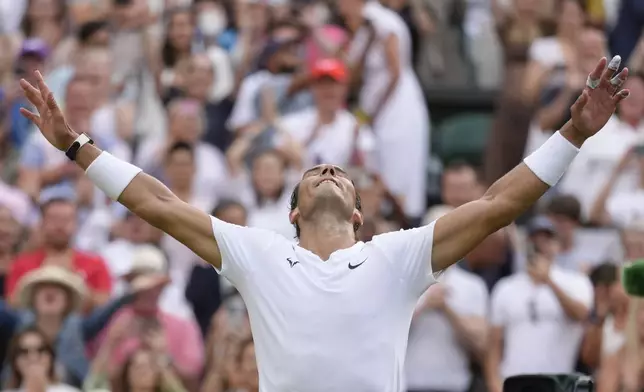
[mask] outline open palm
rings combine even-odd
[[[619,56],[615,56],[608,65],[607,58],[602,58],[589,76],[589,80],[598,81],[597,87],[592,88],[587,85],[581,95],[571,108],[572,122],[575,128],[586,138],[590,137],[594,135],[603,128],[615,111],[618,103],[629,95],[629,90],[620,90],[628,77],[628,69],[624,68],[620,73],[616,75],[621,60]]]
[[[73,130],[68,125],[61,110],[44,80],[40,72],[36,71],[37,88],[24,79],[20,79],[20,85],[26,97],[36,110],[37,114],[30,111],[24,108],[20,109],[22,115],[33,122],[39,129],[45,138],[54,146],[60,150],[64,151],[71,145],[77,136]]]

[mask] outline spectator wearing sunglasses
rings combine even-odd
[[[593,304],[593,288],[589,279],[580,272],[563,269],[554,263],[559,246],[554,224],[547,218],[542,216],[534,219],[529,226],[529,251],[526,271],[501,279],[494,288],[491,299],[491,328],[486,367],[486,378],[490,392],[501,392],[503,379],[519,374],[558,373],[569,373],[574,371],[586,321]]]
[[[52,345],[48,343],[46,336],[37,327],[31,327],[24,330],[15,336],[9,351],[9,361],[12,371],[5,390],[13,392],[24,391],[63,392],[70,392],[79,391],[76,388],[58,381],[56,371],[56,354]]]

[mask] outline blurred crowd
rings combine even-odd
[[[524,220],[498,231],[449,270],[420,299],[411,326],[406,362],[406,383],[410,392],[501,391],[503,378],[521,373],[583,373],[594,376],[600,392],[640,392],[644,387],[644,306],[624,293],[620,283],[621,265],[644,257],[644,0],[0,0],[0,350],[2,391],[57,392],[80,390],[195,392],[258,392],[258,374],[248,316],[238,291],[187,248],[107,198],[18,112],[29,106],[16,83],[40,69],[64,111],[70,126],[91,136],[100,147],[156,176],[184,201],[226,222],[274,230],[295,241],[296,231],[287,218],[291,194],[303,171],[318,163],[332,163],[347,169],[359,191],[365,222],[358,234],[363,242],[385,232],[423,225],[485,194],[485,190],[569,119],[569,108],[585,85],[586,77],[601,56],[619,54],[632,72],[626,87],[632,92],[600,134],[588,141],[565,177]],[[425,94],[436,90],[459,92],[490,91],[496,95],[493,119],[479,164],[466,159],[443,160],[430,148],[435,137]],[[436,198],[429,191],[436,162],[439,178]],[[471,138],[484,130],[471,128]]]

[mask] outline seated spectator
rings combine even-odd
[[[10,334],[5,337],[6,341],[16,332],[32,326],[37,327],[56,347],[63,370],[61,375],[68,384],[80,386],[88,372],[88,365],[84,346],[98,334],[117,310],[143,293],[164,284],[164,279],[156,277],[143,277],[132,283],[130,293],[121,297],[102,307],[95,310],[85,318],[81,317],[79,313],[86,291],[85,284],[81,278],[60,267],[48,266],[30,272],[20,281],[17,293],[19,304],[22,310],[12,311],[3,302],[0,311],[0,323],[5,326]]]
[[[162,177],[163,163],[171,146],[179,142],[187,143],[194,149],[195,169],[194,191],[200,195],[212,196],[219,193],[223,184],[227,177],[227,173],[224,154],[215,147],[201,140],[204,131],[203,108],[200,103],[192,99],[174,99],[168,106],[167,112],[168,118],[168,133],[157,137],[150,137],[143,141],[135,159],[138,165],[157,177]]]
[[[603,188],[612,177],[617,175],[616,171],[625,153],[639,143],[644,135],[644,105],[639,104],[644,100],[644,78],[639,74],[630,76],[625,85],[631,93],[630,98],[620,104],[616,113],[599,133],[585,142],[583,148],[575,159],[558,186],[561,192],[575,196],[581,204],[583,216],[587,218],[593,223],[601,225],[607,223],[602,221],[601,217],[591,216],[591,211]],[[613,178],[614,182],[611,187],[612,192],[617,193],[636,189],[639,178],[639,171],[631,161],[626,167],[622,168],[618,178]]]
[[[141,347],[160,353],[172,360],[172,364],[183,384],[189,390],[194,389],[203,369],[204,355],[203,343],[198,326],[195,322],[174,315],[163,308],[161,300],[165,295],[165,287],[157,287],[140,296],[115,315],[108,329],[113,325],[118,325],[124,317],[130,324],[128,335],[114,348],[110,357],[110,373],[124,365],[129,356]],[[140,276],[167,276],[163,255],[152,247],[146,247],[140,250],[140,254],[133,262],[131,273],[127,275],[128,280],[136,279]],[[100,340],[100,344],[106,344],[104,336]]]
[[[630,262],[644,258],[644,220],[639,220],[632,222],[621,230],[621,242],[624,249],[624,256],[623,260]]]
[[[626,151],[620,162],[615,168],[609,179],[605,183],[599,193],[591,211],[591,221],[597,224],[604,225],[610,225],[622,228],[629,225],[632,222],[640,220],[644,218],[644,144],[639,144]],[[622,190],[616,189],[621,176],[628,173],[628,169],[635,166],[638,176],[637,182],[634,189]]]
[[[79,392],[79,390],[69,385],[59,382],[56,369],[57,361],[56,351],[44,334],[35,327],[31,327],[22,331],[15,336],[9,351],[9,363],[11,370],[11,374],[4,391],[8,392],[31,391],[60,392]]]
[[[143,391],[185,392],[185,389],[175,374],[162,344],[156,347],[162,351],[156,351],[141,348],[131,353],[114,378],[109,372],[109,360],[113,351],[128,335],[133,326],[132,319],[121,318],[120,322],[111,326],[107,334],[106,339],[92,363],[90,374],[83,385],[83,389],[87,391],[102,390],[119,390],[136,392]]]
[[[556,257],[557,265],[563,268],[581,271],[586,271],[594,266],[599,264],[605,260],[613,260],[610,247],[589,247],[580,240],[581,218],[581,206],[579,202],[575,197],[568,195],[558,195],[549,200],[545,207],[545,212],[548,216],[554,225],[560,245],[560,250]]]
[[[478,362],[482,360],[487,336],[487,320],[488,292],[484,281],[479,277],[456,266],[452,266],[446,270],[440,279],[440,283],[431,286],[421,297],[417,305],[410,329],[405,365],[406,371],[406,383],[408,391],[466,391],[473,380],[470,369],[470,356]],[[433,216],[434,220],[441,216]]]
[[[581,350],[581,359],[583,364],[590,369],[590,375],[600,368],[601,363],[605,361],[605,358],[613,355],[621,350],[626,341],[625,332],[627,322],[629,299],[624,290],[619,276],[620,268],[611,263],[604,263],[595,267],[589,275],[594,288],[594,304],[587,325]]]
[[[349,76],[346,68],[340,60],[328,59],[316,61],[311,70],[311,74],[313,81],[311,86],[316,106],[289,115],[282,118],[276,124],[278,132],[286,133],[298,143],[302,145],[305,151],[302,167],[309,167],[322,163],[330,163],[347,168],[354,165],[368,167],[372,173],[377,173],[375,151],[377,147],[375,137],[372,132],[358,122],[355,116],[343,108],[346,102],[347,86]],[[276,144],[283,142],[278,133]]]
[[[593,290],[589,279],[580,272],[564,269],[559,266],[555,256],[558,246],[555,239],[542,238],[542,243],[531,242],[526,272],[519,272],[500,280],[494,288],[491,299],[491,330],[486,362],[486,378],[489,392],[501,392],[503,379],[520,374],[555,373],[569,373],[574,371],[578,352],[583,336],[583,323],[587,320],[593,300]]]
[[[41,221],[39,229],[41,244],[37,250],[21,254],[13,262],[7,276],[5,295],[10,302],[16,300],[15,294],[18,283],[24,275],[43,266],[58,266],[79,274],[85,281],[90,292],[85,299],[85,308],[89,309],[106,303],[110,296],[111,288],[111,278],[104,262],[99,256],[77,250],[72,244],[73,238],[77,230],[77,208],[74,201],[61,198],[44,199],[41,208]]]

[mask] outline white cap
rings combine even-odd
[[[158,247],[151,245],[139,245],[134,251],[131,267],[128,272],[124,277],[127,278],[134,274],[143,273],[165,273],[166,271],[167,261],[165,255]]]

